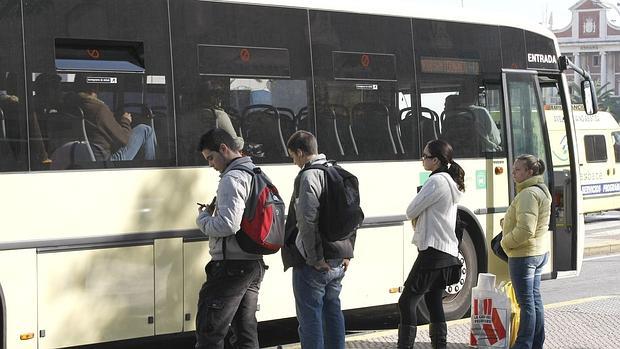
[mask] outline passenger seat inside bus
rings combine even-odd
[[[50,169],[55,170],[60,170],[78,168],[80,163],[94,162],[98,159],[103,160],[103,151],[89,140],[86,128],[87,121],[83,110],[77,106],[69,103],[64,105],[58,110],[54,110],[46,113],[42,116],[46,122],[48,135],[50,139],[48,143],[50,148],[52,161]]]
[[[462,108],[446,111],[442,125],[441,134],[439,138],[449,143],[453,149],[455,157],[477,157],[480,153],[480,142],[476,125],[475,114],[470,110]]]
[[[437,113],[427,108],[422,107],[419,114],[414,113],[413,108],[408,107],[400,110],[400,115],[399,127],[401,134],[401,138],[405,153],[417,156],[421,154],[420,146],[424,147],[427,142],[438,138],[438,118]],[[419,140],[421,140],[421,146],[419,141]]]
[[[278,109],[271,105],[265,104],[248,105],[242,112],[241,122],[242,136],[245,141],[245,151],[251,156],[259,158],[266,158],[271,159],[284,157],[288,156],[283,134],[282,129],[282,117]]]
[[[351,111],[351,122],[352,138],[357,145],[359,153],[366,157],[370,156],[390,154],[397,155],[396,143],[393,136],[389,111],[388,107],[384,104],[380,103],[368,103],[364,102],[354,105]]]

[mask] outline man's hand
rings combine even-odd
[[[128,119],[127,120],[131,123],[132,121],[132,117],[130,113],[126,112],[124,112],[122,116],[122,118]]]
[[[346,258],[344,259],[343,260],[343,265],[342,263],[345,272],[347,271],[350,261],[350,259]]]

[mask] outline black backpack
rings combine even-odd
[[[327,240],[331,242],[345,240],[351,237],[363,222],[364,214],[360,206],[359,183],[357,177],[352,174],[341,167],[334,161],[329,161],[323,164],[317,164],[306,167],[302,171],[310,169],[319,169],[325,172],[325,176],[326,184],[320,198],[319,221],[319,230],[322,236]]]

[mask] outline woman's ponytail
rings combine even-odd
[[[465,191],[464,179],[465,173],[462,167],[459,165],[453,160],[450,160],[450,165],[448,169],[448,172],[457,185],[458,189],[463,192]]]

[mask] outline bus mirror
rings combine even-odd
[[[590,79],[581,81],[581,94],[584,107],[587,115],[592,115],[598,112],[598,109],[596,93],[594,86]]]

